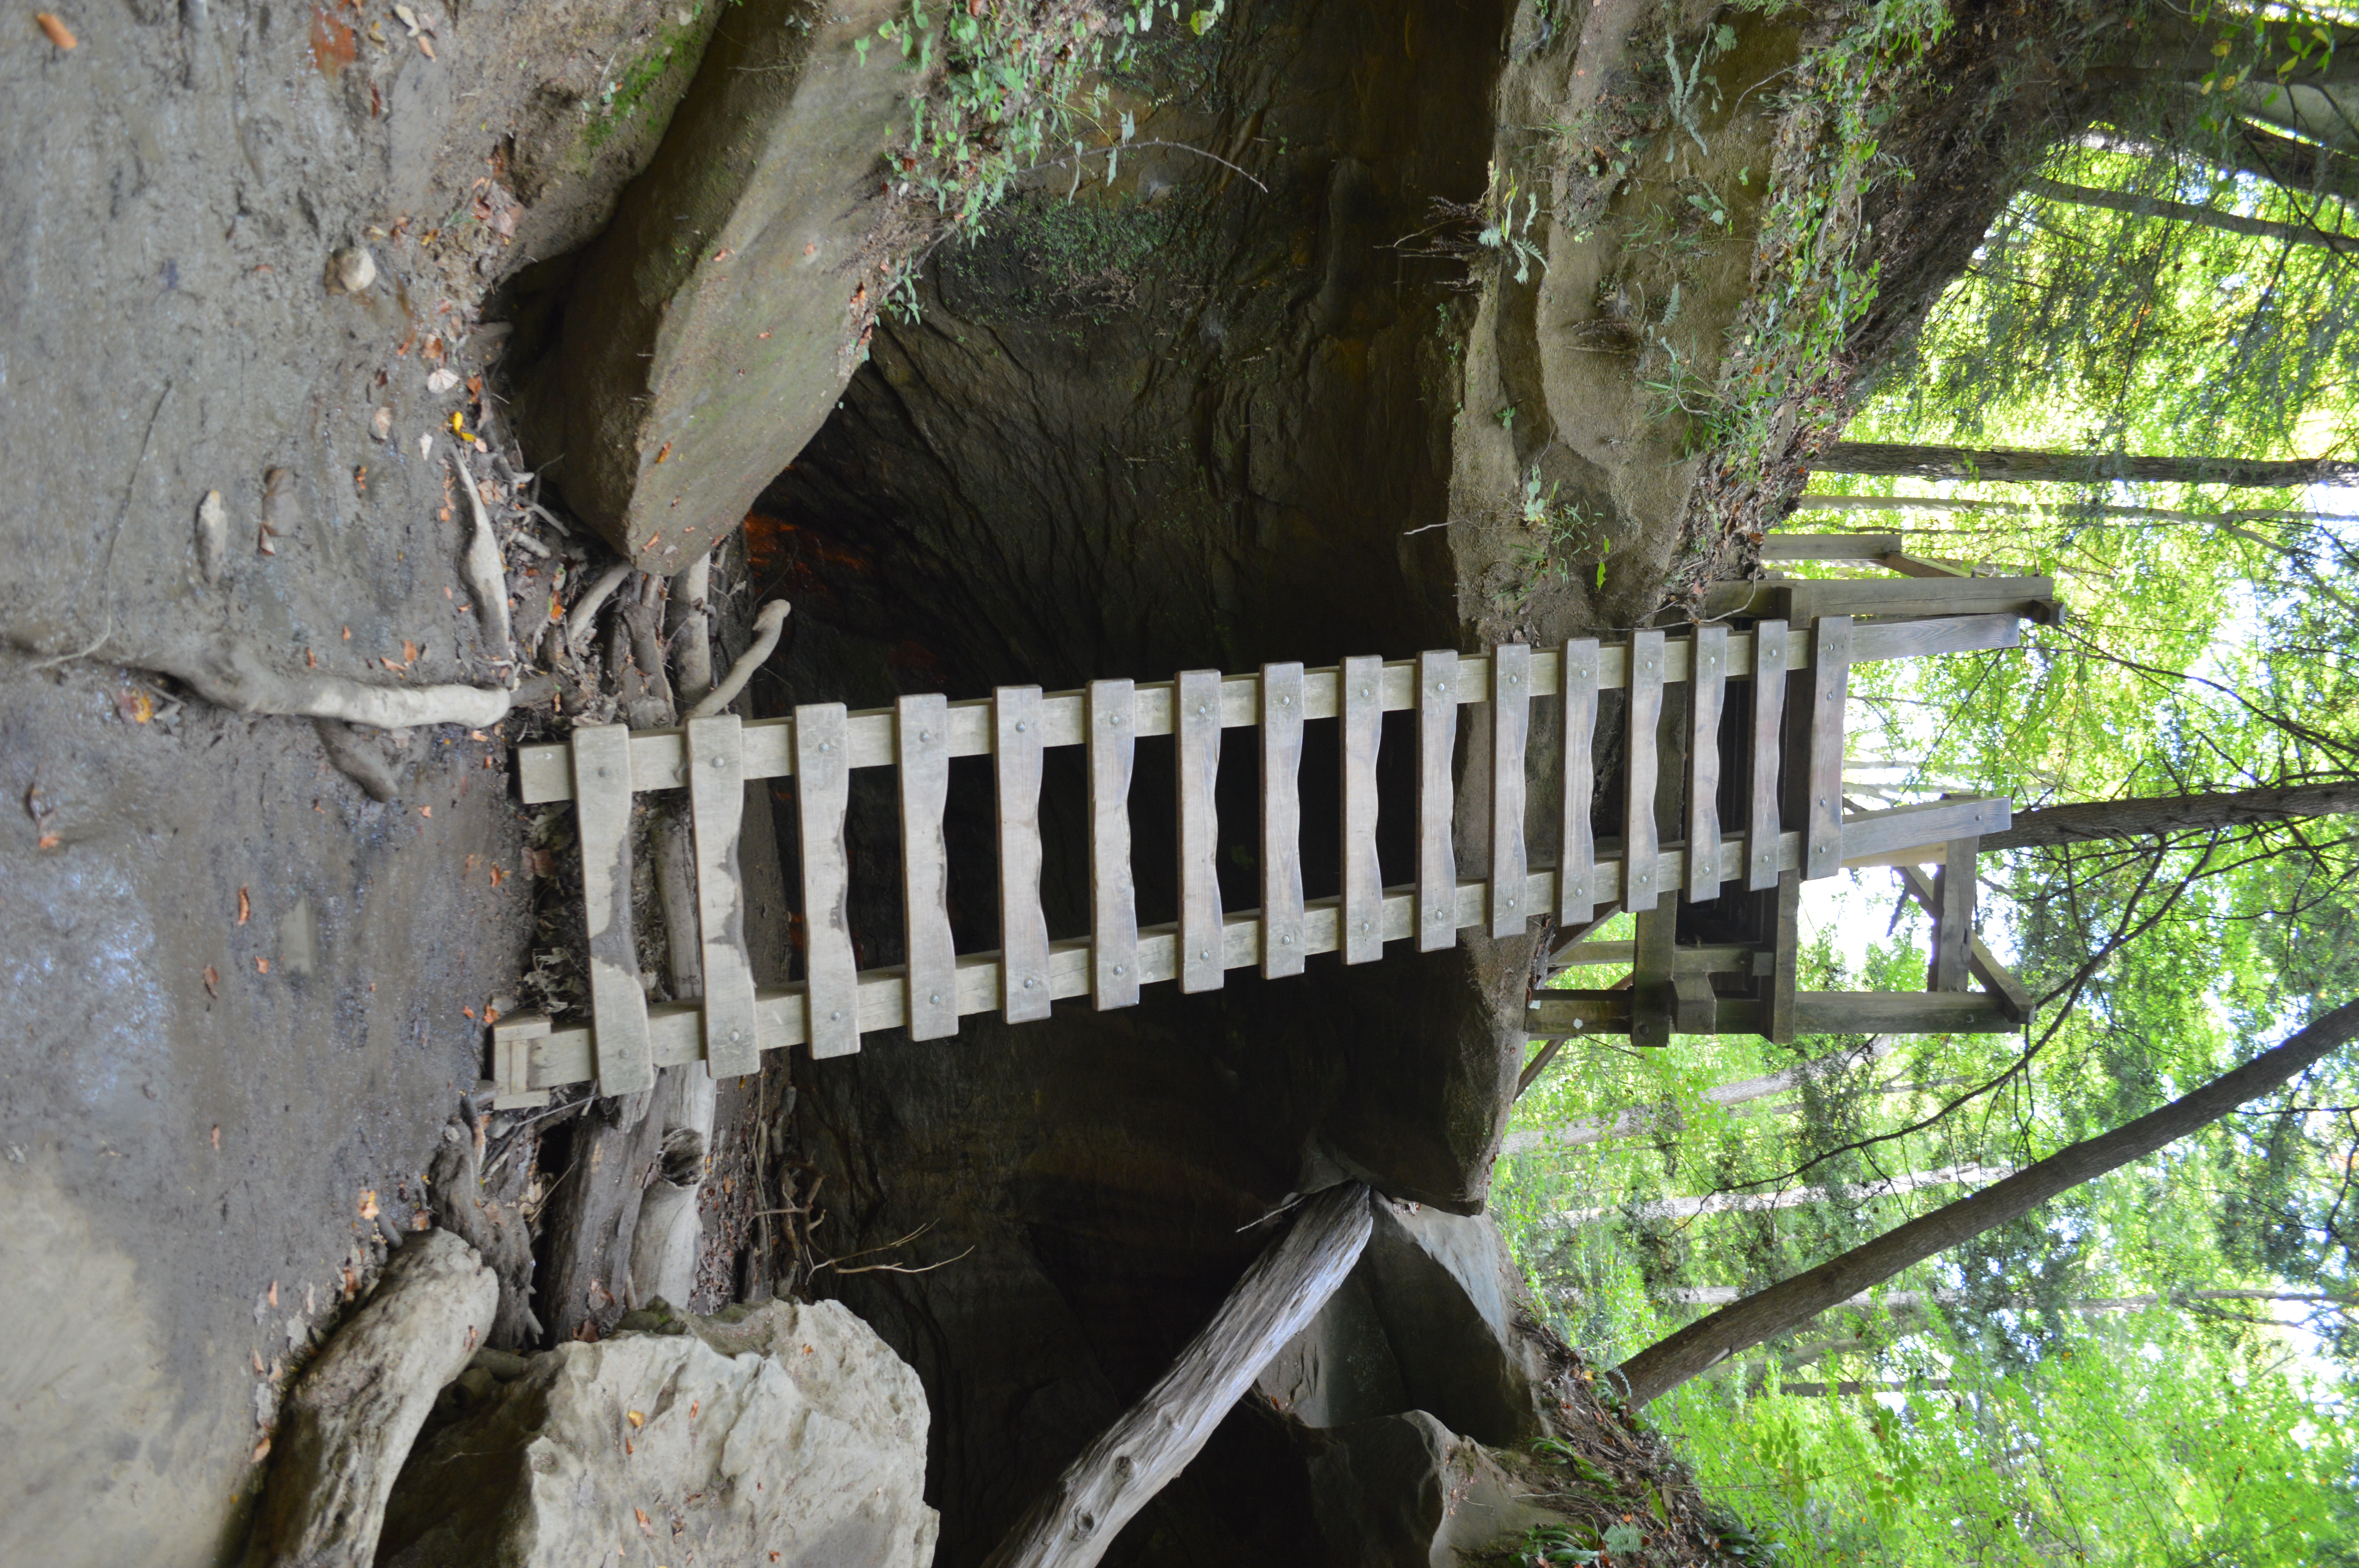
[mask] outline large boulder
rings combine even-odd
[[[1463,1553],[1498,1552],[1521,1539],[1530,1527],[1554,1518],[1525,1497],[1506,1472],[1477,1444],[1455,1434],[1428,1411],[1418,1410],[1357,1422],[1322,1434],[1309,1462],[1313,1511],[1332,1562],[1358,1568],[1459,1568]]]
[[[518,373],[518,412],[527,449],[577,513],[642,568],[669,575],[717,543],[832,410],[862,352],[882,277],[868,238],[880,214],[881,162],[918,78],[897,66],[889,46],[865,64],[856,47],[899,9],[897,0],[846,0],[815,14],[799,0],[754,0],[728,8],[651,163],[625,193],[609,227],[574,259],[524,286],[526,297],[561,298],[553,315],[527,332],[532,362]]]
[[[778,1302],[705,1318],[634,1314],[653,1326],[524,1358],[488,1351],[462,1377],[396,1482],[377,1560],[390,1568],[571,1568],[622,1554],[632,1561],[723,1563],[776,1563],[778,1568],[924,1568],[931,1563],[938,1520],[923,1499],[929,1411],[916,1375],[844,1306]]]

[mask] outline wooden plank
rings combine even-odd
[[[1840,861],[1866,860],[1924,846],[1945,846],[1951,840],[1970,837],[1977,838],[2004,830],[2011,821],[2011,804],[2003,797],[1963,797],[1916,804],[1843,818]]]
[[[1304,968],[1304,897],[1301,863],[1299,780],[1303,738],[1302,698],[1303,666],[1298,663],[1265,665],[1261,673],[1260,826],[1262,974],[1267,979],[1299,975]]]
[[[1795,1010],[1798,980],[1799,873],[1798,869],[1781,869],[1777,890],[1767,1027],[1761,1033],[1773,1044],[1789,1044],[1795,1036],[1797,1024]]]
[[[1784,613],[1796,626],[1819,614],[1893,616],[2013,615],[2046,622],[2061,618],[2051,579],[1871,578],[1788,581],[1736,582],[1713,585],[1707,592],[1701,612],[1710,619],[1765,618]],[[1793,595],[1804,603],[1804,613],[1795,614],[1787,605]]]
[[[1089,808],[1091,820],[1092,954],[1091,996],[1099,1010],[1135,1005],[1139,999],[1138,932],[1128,803],[1136,748],[1136,694],[1133,681],[1118,679],[1095,681],[1088,688]]]
[[[1928,989],[1939,991],[1963,991],[1969,970],[1968,951],[1973,925],[1976,885],[1975,864],[1979,838],[1966,838],[1949,841],[1943,863],[1934,877],[1933,926]]]
[[[1917,578],[1968,578],[1973,575],[1972,569],[1958,563],[1914,557],[1905,553],[1897,547],[1878,557],[1878,564],[1899,575]]]
[[[1741,944],[1713,944],[1675,946],[1670,957],[1673,975],[1751,974],[1755,955],[1762,950]],[[1559,950],[1552,963],[1559,968],[1587,967],[1629,967],[1635,964],[1636,943],[1582,941]]]
[[[1687,897],[1700,903],[1717,898],[1723,879],[1718,801],[1721,772],[1719,729],[1725,691],[1727,629],[1710,624],[1697,628],[1691,650],[1687,838],[1689,858]]]
[[[1528,644],[1509,643],[1495,649],[1492,658],[1492,699],[1490,935],[1502,939],[1522,935],[1534,911],[1525,898],[1529,862],[1525,831],[1527,793],[1526,753],[1528,733],[1532,656]]]
[[[1087,1568],[1098,1563],[1122,1530],[1203,1446],[1270,1360],[1313,1319],[1351,1273],[1372,1233],[1371,1194],[1357,1182],[1345,1182],[1314,1195],[1302,1204],[1286,1234],[1265,1249],[1158,1381],[1085,1447],[984,1560],[983,1568]]]
[[[595,1031],[596,1073],[602,1096],[627,1095],[652,1087],[655,1078],[645,990],[640,981],[632,914],[632,860],[628,839],[633,801],[628,729],[617,724],[577,727],[571,737],[577,833],[582,856],[592,1011]]]
[[[549,1090],[533,1088],[530,1075],[531,1043],[547,1037],[552,1032],[552,1021],[544,1013],[506,1015],[493,1025],[495,1109],[532,1108],[547,1105],[552,1097]]]
[[[1222,907],[1216,860],[1218,829],[1214,792],[1221,744],[1220,672],[1199,670],[1180,673],[1175,683],[1179,716],[1176,745],[1179,860],[1179,931],[1180,990],[1190,993],[1222,988],[1225,971],[1222,957]]]
[[[1842,786],[1851,622],[1845,615],[1823,615],[1815,622],[1808,765],[1809,786],[1805,807],[1805,881],[1835,875],[1843,860],[1843,820]]]
[[[995,782],[1000,879],[1001,956],[1004,1018],[1010,1023],[1046,1018],[1050,1014],[1049,940],[1041,895],[1042,856],[1038,811],[1043,766],[1044,734],[1040,717],[1041,691],[1038,687],[1004,687],[995,689],[994,700]]]
[[[1628,1035],[1632,1027],[1633,996],[1631,989],[1550,990],[1538,993],[1527,1007],[1526,1034],[1534,1039],[1576,1039],[1585,1034]]]
[[[907,968],[905,1017],[911,1040],[946,1038],[958,1033],[955,945],[948,910],[948,855],[944,824],[951,754],[947,700],[940,693],[903,696],[896,705]]]
[[[1852,633],[1853,663],[2020,647],[2022,621],[2013,614],[1990,614],[1854,624]]]
[[[726,714],[688,720],[684,738],[690,762],[690,788],[701,951],[705,1056],[712,1077],[737,1076],[758,1070],[760,1051],[756,1008],[756,988],[745,932],[745,897],[741,882],[738,845],[745,806],[741,719]]]
[[[1592,920],[1595,904],[1595,849],[1592,821],[1595,784],[1593,739],[1598,709],[1599,645],[1593,637],[1569,641],[1563,652],[1562,690],[1564,698],[1563,806],[1558,911],[1559,927],[1571,928]]]
[[[846,737],[848,713],[842,704],[810,704],[795,708],[796,795],[802,870],[808,1045],[815,1060],[855,1053],[860,1047],[857,962],[848,922],[850,882],[845,832],[850,772]]]
[[[1900,551],[1905,541],[1897,533],[1861,534],[1771,534],[1763,540],[1760,558],[1764,561],[1873,560]]]
[[[1677,1033],[1691,1034],[1712,1034],[1721,1033],[1715,993],[1708,976],[1676,966],[1669,983],[1672,1016],[1671,1026]],[[1646,1044],[1634,1036],[1634,1044]]]
[[[1778,875],[1777,846],[1781,826],[1778,794],[1783,709],[1787,686],[1788,626],[1783,621],[1763,621],[1755,627],[1756,658],[1752,704],[1750,804],[1746,851],[1746,887],[1755,892],[1776,886]]]
[[[1452,765],[1458,715],[1458,654],[1452,650],[1424,652],[1418,661],[1419,740],[1417,803],[1418,819],[1418,946],[1422,952],[1452,946],[1456,938],[1455,905],[1457,882],[1453,844],[1454,791]]]
[[[1799,1033],[2010,1033],[2015,1026],[1993,995],[1978,991],[1940,992],[1901,991],[1897,992],[1800,992],[1795,1000],[1797,1028]]]
[[[1340,665],[1343,827],[1341,901],[1342,962],[1347,965],[1380,960],[1383,951],[1383,889],[1376,838],[1378,814],[1377,762],[1383,724],[1379,688],[1383,661],[1373,655],[1347,658]]]
[[[1970,931],[1966,941],[1969,970],[1981,981],[2010,1021],[2017,1025],[2028,1022],[2034,1012],[2033,999],[2017,977],[1985,946],[1980,937]],[[1933,882],[1913,865],[1897,868],[1909,892],[1930,914],[1938,909],[1938,898]]]
[[[1628,724],[1625,770],[1626,783],[1623,905],[1633,914],[1655,908],[1661,885],[1657,864],[1659,843],[1655,810],[1658,782],[1658,737],[1665,659],[1663,632],[1651,630],[1635,633],[1629,649]]]

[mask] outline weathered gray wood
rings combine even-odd
[[[1943,862],[1934,878],[1933,931],[1928,989],[1941,991],[1964,990],[1969,969],[1968,951],[1973,925],[1976,885],[1975,869],[1978,838],[1965,838],[1948,841]]]
[[[2034,1010],[2032,997],[2017,977],[1984,945],[1980,937],[1970,931],[1967,939],[1967,956],[1970,971],[1983,983],[2010,1022],[2018,1025],[2030,1020]],[[1929,914],[1938,911],[1939,902],[1934,883],[1914,866],[1897,867],[1911,895]]]
[[[1958,797],[1854,815],[1842,819],[1842,860],[1843,863],[1891,864],[1889,858],[1914,849],[1937,849],[1953,838],[1980,836],[2006,829],[2011,821],[2011,804],[2003,797]]]
[[[1002,687],[994,697],[994,752],[999,867],[1003,1016],[1008,1023],[1048,1018],[1051,1010],[1049,934],[1041,895],[1042,852],[1038,816],[1045,739],[1039,687]]]
[[[1552,1040],[1577,1038],[1586,1035],[1629,1035],[1632,1027],[1633,990],[1625,988],[1611,989],[1579,989],[1549,990],[1538,993],[1527,1008],[1526,1033],[1528,1038]]]
[[[1784,611],[1797,625],[1812,617],[1830,614],[1894,616],[2014,615],[2046,622],[2060,616],[2052,579],[1874,578],[1851,579],[1816,579],[1804,583],[1766,581],[1716,584],[1707,592],[1702,612],[1713,619],[1773,616]],[[1805,608],[1800,614],[1785,608],[1789,595]]]
[[[600,1094],[608,1096],[634,1094],[651,1087],[655,1079],[645,990],[640,983],[632,913],[632,860],[628,837],[633,800],[628,730],[621,724],[577,727],[571,734],[576,826],[582,867],[591,999]]]
[[[1099,1010],[1135,1005],[1140,998],[1139,944],[1128,803],[1135,758],[1136,706],[1134,683],[1127,679],[1093,681],[1088,689],[1089,811],[1091,819],[1092,951],[1091,995]]]
[[[1675,937],[1677,900],[1671,903],[1636,914],[1631,987],[1633,997],[1631,1033],[1634,1044],[1648,1046],[1667,1045],[1673,1026],[1674,993],[1671,982],[1677,974]]]
[[[1672,999],[1672,1028],[1680,1033],[1706,1034],[1719,1033],[1717,1000],[1709,976],[1676,966],[1669,984]],[[1634,1039],[1634,1044],[1647,1044]]]
[[[1380,960],[1384,945],[1383,888],[1376,838],[1379,808],[1376,769],[1382,730],[1382,659],[1370,655],[1345,658],[1339,668],[1342,761],[1342,884],[1339,913],[1342,962],[1348,965]]]
[[[951,757],[947,699],[940,694],[902,696],[896,704],[896,747],[898,776],[907,957],[907,1028],[912,1041],[955,1036],[959,1027],[955,944],[948,910],[948,855],[944,825]]]
[[[1956,563],[1919,557],[1907,554],[1897,548],[1878,557],[1878,564],[1899,575],[1917,578],[1962,578],[1973,576],[1971,569]]]
[[[1671,957],[1673,974],[1750,974],[1756,954],[1767,957],[1765,951],[1739,944],[1716,944],[1673,947]],[[1553,959],[1555,968],[1593,967],[1626,967],[1636,964],[1636,942],[1582,941],[1560,949]]]
[[[760,1064],[754,978],[745,934],[745,899],[740,879],[738,847],[745,804],[740,718],[726,714],[688,720],[684,728],[690,767],[690,790],[702,974],[704,1044],[709,1072],[715,1077],[736,1076],[756,1071]]]
[[[1659,839],[1655,812],[1658,781],[1658,740],[1665,665],[1663,632],[1649,630],[1635,633],[1629,649],[1628,719],[1625,769],[1626,786],[1624,845],[1625,908],[1635,914],[1655,908],[1660,889],[1658,864]]]
[[[1421,653],[1418,662],[1419,749],[1417,801],[1418,821],[1417,919],[1419,951],[1447,948],[1455,943],[1456,872],[1453,840],[1454,791],[1452,766],[1458,716],[1458,654],[1453,649]]]
[[[1533,913],[1526,898],[1528,865],[1525,829],[1527,796],[1526,762],[1532,675],[1531,649],[1525,643],[1505,643],[1495,649],[1491,658],[1492,700],[1490,934],[1497,939],[1522,935]]]
[[[1767,1022],[1762,1033],[1773,1044],[1790,1044],[1797,1032],[1796,1001],[1799,947],[1799,873],[1794,870],[1783,870],[1779,875],[1774,915],[1773,956],[1767,1010]]]
[[[1303,667],[1299,662],[1264,665],[1260,678],[1260,769],[1261,970],[1266,979],[1299,975],[1304,968],[1305,910],[1301,864],[1299,779],[1303,737]]]
[[[1779,774],[1784,705],[1788,678],[1788,628],[1783,621],[1770,620],[1756,625],[1753,694],[1746,885],[1753,892],[1776,886],[1778,875]]]
[[[545,1107],[552,1098],[549,1090],[533,1087],[530,1077],[531,1042],[547,1037],[552,1031],[552,1021],[545,1012],[505,1015],[493,1027],[494,1083],[497,1086],[491,1108],[496,1110]]]
[[[1594,907],[1595,850],[1592,821],[1595,784],[1593,739],[1598,709],[1599,645],[1593,637],[1570,641],[1563,651],[1561,685],[1564,701],[1562,845],[1560,860],[1558,921],[1560,928],[1571,928],[1593,919]]]
[[[273,1442],[268,1480],[256,1509],[245,1561],[252,1568],[367,1568],[374,1561],[395,1479],[442,1390],[459,1376],[489,1335],[499,1295],[498,1281],[464,1241],[446,1229],[417,1236],[390,1259],[373,1295],[339,1330],[310,1365],[287,1401]]]
[[[1763,540],[1760,558],[1764,561],[1875,560],[1902,549],[1904,541],[1899,534],[1771,534]]]
[[[1180,673],[1175,681],[1179,869],[1180,989],[1190,993],[1222,988],[1224,979],[1221,893],[1217,870],[1217,820],[1214,793],[1221,743],[1221,673],[1198,669]]]
[[[1979,614],[1854,624],[1852,632],[1852,660],[1854,664],[1878,660],[2012,648],[2021,644],[2021,619],[2015,614]]]
[[[1843,858],[1843,806],[1841,790],[1843,758],[1851,622],[1847,616],[1827,614],[1817,621],[1814,631],[1808,794],[1805,810],[1805,881],[1833,876],[1841,868]]]
[[[1795,1002],[1797,1030],[1802,1033],[2005,1033],[2016,1027],[1994,996],[1981,991],[1901,991],[1897,992],[1799,992]]]
[[[1697,903],[1717,898],[1723,878],[1718,794],[1722,771],[1718,732],[1725,691],[1728,633],[1725,626],[1709,625],[1696,629],[1690,652],[1690,673],[1687,839],[1689,858],[1687,896]]]
[[[1086,1448],[984,1561],[984,1568],[1092,1568],[1124,1527],[1201,1447],[1270,1359],[1317,1314],[1347,1277],[1365,1246],[1373,1227],[1367,1188],[1351,1182],[1304,1201],[1286,1235],[1261,1254],[1162,1379]]]
[[[802,871],[808,1044],[815,1060],[847,1054],[860,1050],[857,960],[849,926],[850,876],[845,834],[850,773],[845,706],[832,703],[799,706],[795,710],[796,795]]]

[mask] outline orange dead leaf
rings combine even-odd
[[[352,637],[351,628],[347,625],[342,628],[342,639],[345,641],[350,641]]]
[[[476,1022],[477,1016],[472,1006],[462,1006],[462,1013],[472,1022]]]
[[[37,848],[43,850],[55,849],[61,845],[61,837],[52,832],[40,835],[37,841]]]
[[[267,1302],[269,1306],[275,1309],[278,1304],[279,1289],[277,1281],[274,1280],[269,1286],[267,1293]]]
[[[430,818],[432,814],[432,808],[429,806],[421,806],[419,809],[422,816]]]
[[[202,979],[209,995],[218,997],[219,976],[217,968],[210,964],[202,972]]]
[[[271,1441],[266,1435],[257,1442],[250,1454],[250,1464],[260,1464],[266,1458],[271,1449]]]
[[[409,1227],[415,1231],[422,1232],[430,1228],[432,1222],[430,1215],[425,1210],[421,1209],[412,1215]]]
[[[498,865],[494,865],[489,868],[489,876],[490,885],[495,888],[499,886],[504,879],[506,874]]]
[[[671,443],[667,441],[659,449],[655,460],[656,465],[660,465],[668,459],[669,453],[671,449]]]
[[[644,1509],[635,1507],[634,1513],[638,1525],[652,1540],[653,1530],[649,1519]]]
[[[266,1368],[257,1350],[251,1353],[253,1369],[258,1375],[263,1375],[266,1373]]]
[[[237,925],[242,926],[249,922],[251,907],[248,889],[242,886],[238,893],[238,914]]]
[[[359,1218],[365,1220],[376,1218],[379,1213],[378,1195],[375,1189],[362,1189],[358,1196],[357,1208]]]
[[[50,42],[60,50],[71,51],[79,46],[77,38],[60,18],[51,13],[36,13],[35,20]]]
[[[643,1412],[636,1411],[626,1411],[626,1419],[635,1431],[643,1427],[645,1419]]]
[[[213,1149],[218,1152],[220,1147],[221,1140],[221,1127],[216,1123],[211,1130],[211,1141]]]

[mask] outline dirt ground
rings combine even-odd
[[[476,325],[483,291],[534,251],[576,243],[661,122],[660,104],[614,121],[601,79],[618,59],[652,103],[682,8],[612,0],[452,15],[419,0],[415,34],[389,5],[92,4],[57,7],[75,48],[60,49],[24,9],[0,21],[0,470],[7,568],[0,589],[0,1432],[14,1460],[0,1512],[0,1562],[211,1563],[234,1547],[275,1388],[379,1249],[367,1238],[408,1224],[438,1130],[481,1074],[482,1016],[520,969],[531,891],[499,732],[419,729],[395,751],[399,798],[381,805],[329,764],[311,720],[236,715],[149,676],[234,645],[270,668],[391,685],[496,681],[462,570],[465,514],[450,494],[452,421],[498,440],[498,410],[465,384],[498,349]],[[332,254],[367,244],[379,277],[358,297],[322,287]],[[200,503],[220,492],[227,547],[209,575],[198,546]],[[508,183],[535,166],[552,195],[521,215]]]

